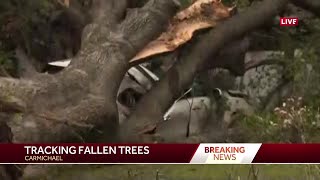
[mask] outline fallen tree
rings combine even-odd
[[[240,74],[246,69],[244,63],[234,59],[221,62],[215,61],[215,57],[226,44],[234,40],[241,38],[247,33],[261,26],[268,20],[278,14],[287,4],[289,0],[266,0],[251,7],[245,12],[239,14],[220,24],[215,28],[204,33],[187,47],[181,51],[176,63],[170,68],[165,77],[158,82],[141,100],[126,123],[120,129],[118,119],[118,112],[116,100],[119,87],[122,80],[130,66],[130,60],[151,41],[155,39],[166,29],[169,19],[174,16],[180,4],[175,0],[151,0],[142,7],[126,11],[127,5],[126,0],[109,1],[95,0],[93,6],[94,17],[93,22],[85,27],[82,38],[81,48],[77,55],[73,57],[69,66],[62,71],[54,75],[34,73],[32,76],[19,79],[7,78],[0,78],[0,112],[15,114],[11,119],[6,120],[13,134],[13,142],[115,142],[143,142],[143,137],[138,133],[146,129],[154,129],[158,122],[162,120],[164,114],[170,106],[192,82],[196,74],[204,69],[209,63],[211,68],[221,67],[231,69]],[[201,138],[201,141],[213,141],[209,131]],[[2,174],[12,174],[7,170],[1,169]],[[11,132],[2,130],[0,132]]]
[[[168,19],[175,14],[178,6],[175,1],[151,1],[142,8],[133,10],[130,15],[119,24],[126,7],[126,1],[119,1],[116,4],[99,1],[94,1],[97,3],[94,7],[96,13],[94,22],[86,27],[83,34],[82,47],[79,53],[74,57],[70,66],[56,75],[38,74],[30,79],[23,79],[1,78],[0,89],[1,104],[2,108],[11,107],[15,109],[17,113],[21,113],[21,117],[12,120],[8,123],[19,123],[20,129],[14,129],[18,126],[13,126],[14,138],[15,142],[55,142],[81,140],[79,134],[83,135],[90,131],[99,133],[104,132],[112,135],[118,133],[110,132],[117,129],[117,109],[115,101],[116,95],[121,81],[129,66],[128,59],[132,58],[145,44],[156,37],[166,25]],[[55,127],[53,131],[49,132],[44,129]]]
[[[166,75],[149,93],[144,96],[134,112],[131,116],[120,135],[124,136],[127,141],[138,141],[140,140],[138,132],[145,128],[155,127],[158,122],[162,120],[162,116],[182,91],[190,86],[196,74],[204,68],[212,59],[225,44],[242,36],[249,31],[259,27],[266,21],[279,13],[282,8],[284,8],[288,1],[271,1],[265,1],[252,7],[247,11],[241,14],[237,15],[223,23],[203,36],[201,40],[193,45],[192,50],[181,55],[176,65],[171,68]],[[234,68],[233,65],[239,65],[239,62],[235,59],[230,59],[231,62],[214,62],[215,67]],[[238,70],[240,73],[244,71],[244,64],[242,61],[242,67],[240,66]],[[210,138],[203,137],[210,142]],[[154,97],[157,97],[157,102],[154,101]],[[213,43],[210,39],[214,39]]]

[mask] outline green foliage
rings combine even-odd
[[[258,173],[258,180],[263,180],[270,179],[274,180],[293,179],[304,179],[308,180],[315,179],[320,176],[320,169],[319,165],[254,165],[254,167],[251,165],[117,165],[109,166],[93,165],[89,166],[75,165],[62,165],[58,166],[49,166],[47,171],[44,169],[38,174],[32,177],[26,177],[27,180],[42,179],[58,179],[63,180],[76,179],[80,180],[95,179],[114,179],[129,180],[138,179],[142,180],[149,179],[153,180],[158,179],[187,180],[229,180],[250,180],[255,178],[249,177],[250,171],[254,168]]]
[[[48,15],[48,14],[53,7],[53,3],[48,0],[31,0],[33,1],[27,0],[9,0],[5,1],[1,1],[0,4],[1,15],[0,16],[1,18],[5,18],[9,15],[19,18],[23,19],[25,23],[26,22],[34,22],[41,21],[39,17],[44,15]]]
[[[245,117],[242,122],[242,126],[244,127],[247,139],[251,142],[290,142],[294,143],[299,142],[319,142],[320,138],[320,110],[316,110],[312,107],[303,105],[302,102],[303,102],[301,97],[299,98],[290,98],[285,101],[281,107],[277,108],[272,113],[268,112],[257,114],[249,117]]]
[[[1,26],[0,31],[0,65],[5,71],[14,73],[15,68],[16,70],[13,54],[16,46],[21,46],[27,49],[27,53],[31,54],[35,50],[44,45],[43,41],[45,41],[50,33],[43,33],[48,31],[48,23],[50,14],[53,9],[54,5],[50,0],[5,0],[0,2],[0,22]]]
[[[249,142],[280,142],[282,138],[279,138],[280,130],[274,126],[276,125],[277,119],[274,114],[268,113],[263,113],[259,115],[255,115],[248,117],[244,117],[243,121],[242,122],[242,126],[244,129],[245,135]]]
[[[33,37],[39,37],[39,40],[44,37],[40,37],[47,33],[41,33],[48,29],[47,25],[49,20],[49,16],[54,8],[54,4],[48,0],[9,0],[5,1],[0,1],[0,23],[3,27],[0,31],[0,39],[6,46],[3,45],[2,49],[9,50],[13,48],[17,44],[25,46],[30,52],[32,49],[32,44],[38,40]]]
[[[296,93],[300,94],[306,98],[306,100],[309,104],[310,105],[315,106],[319,106],[320,104],[319,98],[320,96],[320,85],[314,82],[320,82],[320,63],[318,55],[316,53],[315,49],[312,47],[306,47],[300,55],[300,57],[295,57],[296,59],[292,62],[294,63],[289,64],[288,69],[291,70],[291,76],[293,77],[295,92]]]
[[[320,84],[314,82],[320,82],[320,39],[320,21],[316,19],[312,20],[305,20],[298,28],[280,28],[280,50],[283,50],[285,52],[285,56],[279,59],[285,63],[285,78],[293,82],[294,94],[296,96],[302,96],[306,102],[307,105],[311,107],[318,108],[320,105]]]
[[[13,61],[13,54],[5,52],[0,50],[0,69],[3,69],[7,71],[13,71],[15,69],[15,65]]]
[[[183,8],[189,6],[192,2],[192,0],[180,0],[182,7]]]

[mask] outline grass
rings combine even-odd
[[[102,166],[92,165],[76,165],[68,166],[62,165],[60,166],[53,166],[47,171],[50,173],[45,173],[36,177],[31,178],[31,177],[25,179],[30,180],[34,179],[47,180],[53,179],[66,180],[71,180],[75,179],[79,180],[86,179],[98,180],[102,179],[145,180],[167,179],[182,180],[211,180],[215,179],[246,180],[270,180],[268,179],[277,180],[297,180],[301,179],[305,180],[318,179],[320,176],[320,166],[316,165],[254,165],[254,168],[257,173],[257,177],[250,176],[250,169],[252,165],[106,165]]]

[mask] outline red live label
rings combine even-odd
[[[280,26],[297,26],[298,24],[298,18],[292,17],[283,17],[281,18],[280,19]]]

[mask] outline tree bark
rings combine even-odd
[[[99,141],[99,137],[103,137],[104,141],[116,141],[118,125],[116,97],[119,86],[125,74],[129,67],[129,60],[150,41],[156,38],[164,29],[168,21],[176,12],[178,5],[175,0],[151,0],[142,8],[133,10],[123,19],[119,19],[120,15],[124,13],[126,6],[119,1],[109,1],[97,0],[93,10],[97,15],[92,24],[87,25],[84,30],[80,52],[73,58],[70,66],[61,72],[55,75],[41,74],[37,75],[31,79],[22,79],[0,78],[0,106],[2,112],[9,109],[16,114],[12,120],[8,122],[14,135],[14,142],[52,142]],[[113,11],[106,11],[106,9],[111,8]]]
[[[27,79],[0,78],[0,112],[4,112],[14,114],[12,120],[7,120],[10,128],[4,123],[0,128],[2,142],[23,142],[27,143],[42,142],[117,142],[121,141],[130,142],[143,141],[138,133],[146,129],[151,129],[163,120],[163,115],[178,96],[192,84],[194,77],[201,71],[207,68],[222,67],[235,70],[238,74],[245,70],[245,65],[236,58],[226,58],[225,61],[219,60],[219,52],[225,45],[234,40],[242,38],[249,32],[263,25],[267,21],[279,13],[290,0],[265,0],[251,7],[246,11],[220,24],[215,28],[195,39],[191,45],[185,47],[179,55],[177,63],[172,66],[164,77],[144,96],[127,122],[119,131],[118,113],[116,99],[120,84],[127,71],[130,67],[129,60],[149,42],[157,37],[165,28],[169,20],[177,11],[179,4],[176,0],[150,0],[141,8],[126,10],[129,5],[126,0],[94,0],[92,14],[95,18],[91,24],[87,25],[83,31],[82,43],[80,51],[72,60],[70,65],[60,73],[54,75],[42,74],[33,74]],[[312,0],[291,0],[295,4],[312,11],[319,16],[319,1]],[[8,179],[20,173],[5,166],[0,166],[0,176],[4,179]],[[211,141],[210,135],[206,135],[201,140]],[[13,138],[9,138],[12,130]]]

